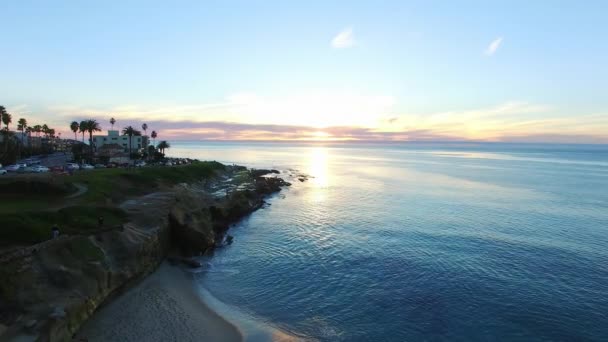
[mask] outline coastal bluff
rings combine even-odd
[[[165,259],[187,261],[189,256],[200,255],[224,243],[226,232],[231,225],[264,205],[264,198],[291,184],[279,177],[276,170],[253,170],[238,166],[225,166],[200,179],[171,185],[161,185],[144,195],[129,198],[116,204],[117,209],[126,212],[125,222],[87,233],[62,235],[58,238],[11,250],[0,255],[0,341],[69,341],[98,308],[154,271]]]

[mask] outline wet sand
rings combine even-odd
[[[237,328],[210,309],[203,303],[197,293],[190,275],[176,267],[164,262],[157,271],[98,311],[83,327],[77,335],[76,340],[95,341],[243,341],[242,335]]]

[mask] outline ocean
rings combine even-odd
[[[262,336],[252,326],[276,329],[292,335],[318,341],[477,341],[502,340],[549,341],[608,341],[608,147],[595,145],[489,144],[326,144],[174,142],[169,154],[261,168],[277,168],[285,177],[302,172],[313,177],[304,183],[292,178],[293,186],[268,200],[269,205],[230,229],[234,244],[216,251],[196,280],[202,291],[226,318],[242,322],[250,341]]]

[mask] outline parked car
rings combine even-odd
[[[80,166],[78,164],[74,163],[66,163],[66,167],[67,169],[78,170],[80,169]]]
[[[15,172],[20,173],[31,173],[35,172],[34,169],[34,167],[21,167]]]
[[[146,165],[146,162],[142,161],[137,162],[135,163],[135,167],[142,167]]]
[[[94,169],[94,166],[93,166],[89,164],[83,164],[79,167],[84,170],[89,170]]]
[[[10,165],[5,167],[4,169],[9,172],[14,172],[18,171],[21,167],[20,165],[14,164],[15,165]]]
[[[50,169],[50,171],[57,172],[62,172],[64,171],[64,167],[62,166],[52,166]]]
[[[51,170],[45,166],[37,165],[29,168],[35,173],[41,173],[48,172]]]
[[[7,170],[1,169],[0,170],[0,175],[3,175],[7,173]]]
[[[95,164],[94,167],[95,168],[97,169],[102,168],[106,168],[106,165],[102,164]]]

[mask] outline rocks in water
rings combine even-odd
[[[275,177],[267,177],[267,175],[280,173],[276,170],[263,170],[251,170],[242,177],[233,177],[239,179],[239,184],[231,184],[231,191],[227,191],[223,197],[215,196],[216,190],[213,196],[191,191],[182,191],[177,194],[177,198],[169,214],[169,220],[173,242],[186,255],[196,255],[211,249],[224,243],[224,235],[231,224],[236,222],[252,212],[262,207],[265,203],[264,198],[281,190],[282,187],[292,185],[281,178]],[[233,240],[227,237],[225,241],[229,245]],[[235,168],[235,173],[243,171]]]
[[[232,244],[234,239],[233,236],[229,235],[226,238],[226,243],[227,245],[231,245]]]

